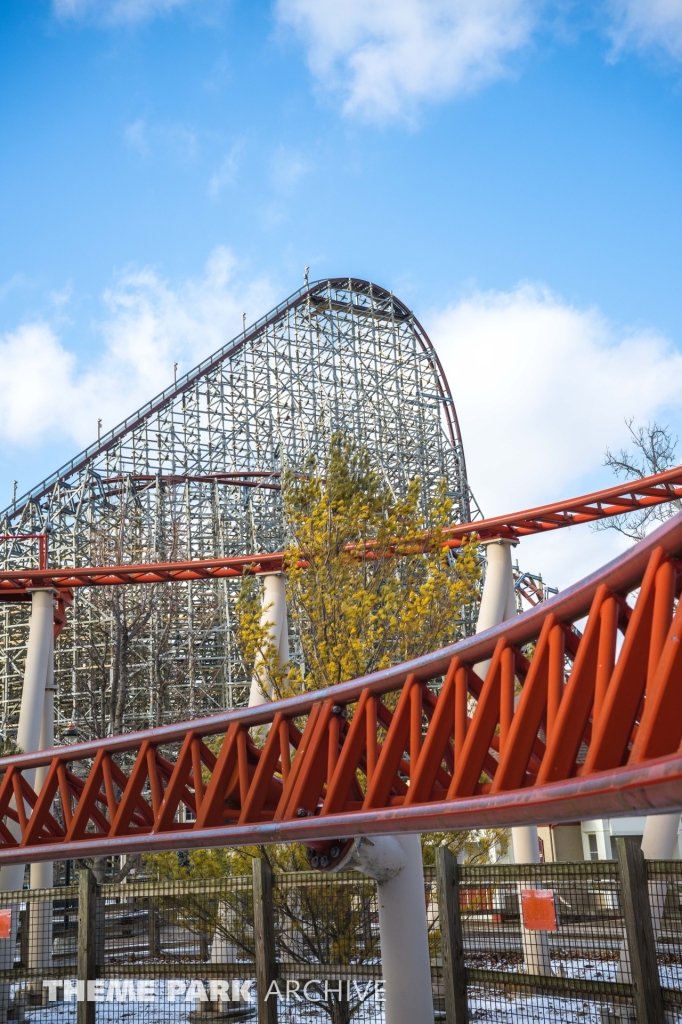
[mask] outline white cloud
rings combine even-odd
[[[277,188],[283,191],[287,191],[297,184],[302,177],[309,172],[310,168],[307,162],[298,151],[279,145],[273,156],[271,167],[271,174],[273,182]]]
[[[238,279],[235,259],[221,246],[211,254],[202,277],[173,288],[152,269],[126,272],[104,296],[105,312],[98,326],[103,343],[98,357],[86,367],[67,348],[52,324],[41,322],[26,323],[0,338],[0,392],[4,397],[0,412],[0,440],[29,449],[43,441],[68,440],[83,446],[95,439],[97,418],[101,418],[106,431],[173,381],[173,363],[178,361],[180,374],[234,337],[241,328],[241,314],[245,309],[249,323],[274,304],[273,291],[266,281],[243,282]]]
[[[124,128],[124,139],[127,145],[143,156],[148,156],[151,150],[148,138],[146,122],[141,117],[132,122]]]
[[[303,40],[311,70],[322,86],[342,91],[345,112],[376,120],[411,114],[420,101],[440,99],[470,91],[507,74],[507,58],[528,43],[542,0],[345,0],[277,0],[278,21],[293,28]]]
[[[16,273],[4,282],[0,282],[0,302],[13,291],[21,287],[26,283],[23,275]]]
[[[607,8],[612,20],[610,32],[616,53],[625,50],[634,50],[639,51],[652,50],[664,53],[676,60],[682,60],[682,0],[608,0]]]
[[[37,443],[53,429],[58,428],[61,415],[58,409],[61,399],[54,396],[64,395],[67,400],[64,409],[72,409],[70,401],[73,395],[73,381],[76,364],[74,357],[64,349],[50,326],[40,322],[21,324],[16,330],[0,337],[0,392],[4,396],[0,408],[0,435],[6,441],[27,446]]]
[[[164,124],[150,124],[143,118],[139,118],[124,127],[123,135],[126,145],[137,152],[143,157],[148,157],[155,151],[161,150],[186,162],[195,159],[198,149],[198,139],[196,130],[192,127],[179,122]]]
[[[49,297],[50,302],[56,311],[61,311],[70,303],[72,296],[72,287],[70,283],[63,288],[58,290],[54,290],[50,292]]]
[[[624,416],[671,422],[679,432],[682,401],[682,355],[666,338],[651,330],[625,330],[613,325],[595,310],[574,308],[543,287],[523,285],[509,292],[475,292],[424,320],[451,384],[463,435],[470,481],[486,515],[508,512],[567,497],[614,482],[608,470],[601,468],[605,448],[627,443]],[[252,322],[280,298],[266,281],[243,282],[231,252],[219,246],[211,255],[202,275],[173,287],[150,268],[123,273],[106,293],[97,329],[98,353],[88,365],[69,350],[57,322],[26,322],[0,337],[0,443],[27,452],[54,441],[81,446],[94,440],[98,417],[107,431],[171,382],[175,360],[181,374],[240,332],[242,310]],[[523,568],[542,572],[549,584],[565,587],[615,555],[626,543],[614,534],[592,534],[585,526],[523,541],[517,553]]]
[[[634,416],[640,423],[652,418],[679,423],[682,404],[682,354],[666,338],[653,331],[619,329],[594,310],[577,310],[544,288],[524,285],[508,293],[475,293],[427,320],[427,328],[449,378],[461,426],[470,482],[486,516],[492,516],[568,497],[617,482],[602,466],[605,448],[627,444],[624,417]],[[590,534],[587,526],[521,543],[522,561],[527,568],[543,568],[549,581],[564,586],[613,556],[624,544],[614,534]]]
[[[238,159],[241,148],[241,144],[235,144],[223,159],[218,169],[211,177],[209,181],[208,190],[210,196],[216,198],[225,188],[234,183],[238,169],[239,161]]]

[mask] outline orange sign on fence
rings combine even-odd
[[[11,939],[12,911],[10,907],[5,909],[0,909],[0,939]]]
[[[557,922],[554,891],[550,889],[528,889],[521,891],[521,895],[523,922],[525,929],[557,932]]]

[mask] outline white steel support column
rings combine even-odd
[[[540,863],[540,858],[539,837],[537,827],[533,825],[528,826],[518,826],[511,829],[512,835],[512,842],[515,863]]]
[[[266,627],[278,653],[279,664],[282,668],[289,660],[288,627],[286,600],[285,579],[282,573],[265,574],[262,603],[261,626]],[[272,698],[267,691],[267,683],[260,668],[261,659],[257,656],[251,683],[249,699],[249,707],[266,703]]]
[[[283,573],[265,575],[262,599],[261,626],[267,627],[268,633],[277,650],[279,666],[283,667],[289,661],[288,624],[286,601],[285,579]],[[239,957],[240,951],[231,937],[236,928],[236,912],[228,903],[221,903],[219,907],[219,923],[213,935],[210,962],[214,964],[234,963]],[[248,707],[253,707],[268,703],[271,697],[266,680],[260,668],[261,660],[258,656],[255,663],[251,682]],[[216,1009],[221,1010],[228,1009],[219,1001]]]
[[[420,837],[416,835],[356,841],[352,862],[346,864],[377,880],[378,885],[380,938],[384,979],[386,983],[386,1024],[431,1024],[433,1017],[433,1001],[424,880]],[[280,666],[284,666],[289,659],[285,580],[281,573],[265,576],[261,624],[266,625],[277,648]],[[257,663],[254,667],[248,706],[264,704],[270,697],[262,683]],[[223,956],[223,946],[216,937],[214,941]]]
[[[261,626],[267,627],[268,634],[277,648],[279,665],[283,667],[289,660],[288,631],[285,580],[283,573],[265,575],[262,599]],[[222,903],[219,908],[219,923],[213,935],[211,950],[211,963],[230,963],[238,959],[239,950],[230,937],[234,924],[234,910],[226,903]],[[261,659],[257,656],[254,666],[249,695],[249,707],[259,706],[269,702],[271,695],[268,691],[267,683],[261,670]]]
[[[17,744],[22,751],[29,752],[39,749],[43,720],[43,706],[48,666],[52,653],[54,616],[52,590],[35,590],[32,594],[32,606],[23,686],[17,735]],[[0,868],[0,890],[6,891],[23,888],[24,865],[12,865]],[[34,781],[27,772],[26,777],[30,784]]]
[[[25,752],[40,750],[40,742],[43,725],[43,705],[49,664],[53,654],[54,600],[53,590],[34,590],[32,594],[32,607],[22,697],[17,736],[17,744]]]
[[[526,969],[529,974],[548,976],[553,974],[547,932],[526,929],[521,921],[521,933]],[[512,842],[515,862],[521,864],[534,864],[540,862],[538,834],[536,826],[523,826],[512,829]],[[521,890],[535,888],[534,880],[519,883],[518,890],[519,907],[521,910]]]
[[[17,744],[23,752],[30,752],[39,749],[43,724],[43,709],[48,670],[51,666],[53,643],[54,611],[52,590],[34,590],[32,594],[32,603],[22,697],[17,735]],[[0,969],[12,969],[18,923],[18,907],[14,907],[12,915],[11,938],[0,940]],[[19,890],[23,888],[25,864],[18,864],[0,868],[0,891]],[[0,1022],[6,1021],[9,1004],[9,985],[1,984],[0,989]],[[35,777],[26,772],[27,781],[34,785]]]
[[[645,858],[651,860],[668,860],[672,859],[677,841],[680,818],[680,813],[647,816],[641,846],[642,852]],[[661,879],[653,879],[648,882],[649,897],[654,935],[657,939],[660,932],[664,906],[668,887],[668,883]]]
[[[672,858],[676,842],[680,820],[680,813],[647,815],[641,846],[644,857],[649,860],[668,860]],[[668,884],[667,880],[654,878],[648,882],[648,888],[654,939],[659,937]],[[621,942],[619,963],[616,976],[616,982],[631,982],[627,941]]]
[[[504,539],[497,539],[485,543],[486,551],[486,572],[476,629],[477,634],[486,630],[516,615],[516,607],[513,583],[513,574],[511,556],[511,549],[517,542]]]
[[[504,538],[486,542],[486,573],[476,630],[479,634],[517,615],[516,600],[514,590],[511,550],[516,542]],[[522,927],[522,937],[526,970],[531,974],[551,975],[552,971],[547,936],[541,932],[529,931]],[[514,861],[519,864],[540,862],[537,826],[519,826],[511,829]],[[487,661],[476,666],[477,672],[483,679],[491,662]],[[526,888],[531,886],[523,883],[520,888]]]
[[[537,829],[531,826],[529,827],[521,826],[513,830],[516,834],[514,837],[514,857],[516,863],[527,864],[534,864],[540,862],[539,851],[539,844],[537,840]]]
[[[514,592],[511,550],[515,542],[502,539],[486,542],[486,574],[476,630],[477,634],[513,617],[517,614],[516,600]],[[533,826],[521,826],[512,829],[512,841],[515,863],[539,863],[539,845],[537,828]],[[479,676],[484,676],[490,662],[486,662],[477,666]]]
[[[383,977],[385,982],[385,1024],[430,1024],[434,1014],[421,842],[419,835],[402,835],[394,839],[405,850],[406,864],[394,877],[378,885],[379,922]]]
[[[52,923],[53,911],[52,902],[47,900],[30,904],[29,927],[29,968],[45,968],[52,965]],[[42,724],[39,749],[51,749],[54,745],[54,643],[51,635],[50,649],[43,706]],[[53,862],[37,862],[30,865],[30,889],[46,889],[53,887]],[[35,787],[37,793],[41,789],[47,775],[48,767],[44,767],[36,769]]]
[[[385,984],[385,1024],[431,1024],[434,1013],[423,866],[420,835],[415,834],[357,839],[351,854],[335,870],[354,869],[376,880],[377,886],[382,973]]]
[[[653,860],[655,859],[666,860],[672,859],[677,839],[680,822],[680,812],[669,814],[649,815],[646,819],[641,847],[644,858]]]
[[[375,880],[377,884],[382,972],[385,985],[385,1024],[432,1024],[434,1013],[423,866],[420,835],[360,837],[356,839],[349,853],[334,871],[356,870]]]

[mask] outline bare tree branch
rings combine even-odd
[[[638,427],[633,427],[634,417],[625,420],[631,439],[631,448],[621,449],[616,455],[607,447],[603,464],[611,469],[619,479],[635,480],[664,471],[676,465],[676,451],[678,440],[667,425],[663,426],[654,421]],[[621,515],[593,524],[592,530],[615,530],[635,541],[641,540],[653,523],[664,522],[682,508],[682,502],[677,499],[670,502],[647,509]]]

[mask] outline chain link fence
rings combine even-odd
[[[356,873],[328,874],[313,871],[272,875],[265,861],[255,861],[252,876],[169,882],[97,884],[90,872],[82,872],[77,886],[0,893],[0,1022],[18,1020],[63,1024],[218,1022],[249,1020],[263,1024],[378,1024],[385,1019],[376,883]],[[621,847],[618,861],[524,865],[459,866],[446,849],[424,873],[434,999],[434,1019],[452,1024],[468,1021],[610,1024],[621,1021],[682,1023],[682,862],[644,862],[638,849]]]
[[[620,890],[618,865],[614,861],[546,864],[459,867],[459,904],[470,1019],[500,1022],[541,1022],[553,1020],[602,1023],[636,1019]],[[433,964],[442,965],[442,940],[435,870],[427,871],[433,894],[430,907]],[[444,1008],[441,974],[436,1006]]]

